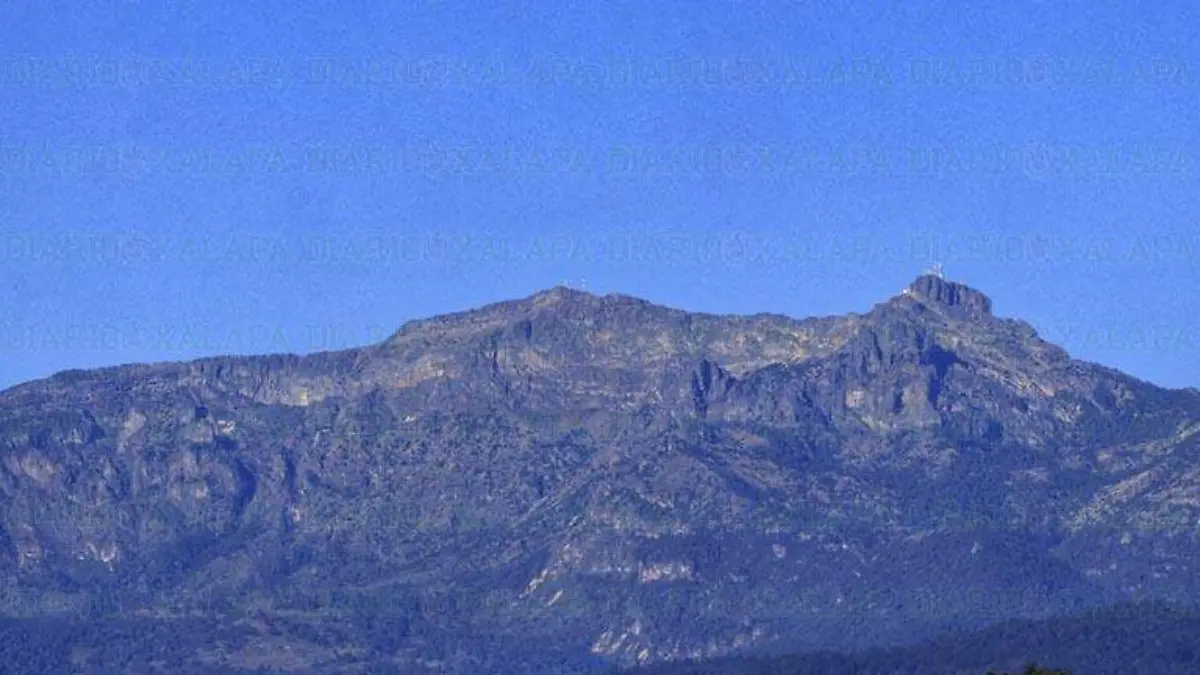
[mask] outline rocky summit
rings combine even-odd
[[[986,294],[937,275],[926,275],[863,314],[801,319],[776,315],[724,316],[684,312],[623,295],[596,295],[560,287],[522,299],[408,323],[382,343],[328,354],[235,357],[64,372],[0,392],[0,614],[15,620],[168,627],[187,659],[217,672],[557,672],[779,649],[846,649],[897,644],[1008,619],[1035,619],[1128,600],[1200,598],[1200,391],[1163,389],[1105,367],[1073,359],[1022,321],[997,317]],[[77,672],[111,672],[111,645],[76,637],[69,656]]]

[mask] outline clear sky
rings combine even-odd
[[[936,258],[950,276],[989,293],[999,314],[1023,318],[1074,353],[1167,386],[1200,386],[1198,121],[1200,11],[1193,2],[1113,3],[1066,1],[941,2],[688,0],[573,2],[111,0],[51,1],[0,6],[0,387],[70,368],[230,353],[305,352],[372,342],[408,320],[532,293],[565,281],[698,311],[803,315],[860,312],[896,293]]]

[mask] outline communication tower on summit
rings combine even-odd
[[[934,262],[922,271],[922,276],[931,275],[939,279],[944,279],[944,273],[942,264],[939,262]],[[914,289],[910,286],[902,289],[900,294],[905,296],[912,295]]]

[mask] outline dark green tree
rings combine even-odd
[[[1034,663],[1028,663],[1023,670],[1020,675],[1072,675],[1070,671],[1063,669],[1053,669],[1041,667]],[[985,675],[1005,675],[992,670],[988,670]]]

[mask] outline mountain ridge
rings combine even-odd
[[[1128,599],[1198,597],[1200,573],[1193,562],[1200,514],[1200,394],[1163,388],[1072,357],[1024,322],[995,316],[989,297],[965,285],[926,274],[866,313],[812,318],[691,313],[627,296],[554,288],[520,299],[406,323],[386,340],[364,347],[305,355],[234,356],[63,373],[0,391],[0,615],[265,614],[317,622],[367,613],[405,624],[407,647],[370,658],[455,661],[464,673],[479,655],[521,651],[521,640],[571,646],[580,658],[627,664],[726,654],[786,641],[814,648],[896,644],[1003,619],[1038,618]]]
[[[357,354],[375,347],[392,343],[407,333],[498,313],[507,317],[515,311],[582,302],[601,309],[606,304],[620,304],[640,307],[655,311],[714,320],[775,321],[800,324],[848,318],[861,318],[882,307],[910,300],[929,306],[953,307],[957,305],[981,307],[983,316],[992,316],[992,299],[982,292],[961,282],[949,281],[930,272],[919,276],[895,295],[876,303],[867,311],[817,316],[796,316],[774,312],[758,312],[751,314],[706,312],[694,311],[659,303],[625,293],[615,292],[600,294],[564,285],[553,286],[519,298],[489,302],[480,306],[406,321],[388,337],[379,342],[331,350],[320,350],[312,352],[285,352],[258,354],[213,354],[192,359],[128,363],[91,368],[73,368],[55,372],[42,378],[16,383],[4,389],[0,393],[42,380],[59,377],[76,377],[85,373],[112,373],[120,369],[133,367],[152,368],[214,361],[224,359],[300,359]],[[1159,388],[1171,391],[1200,391],[1196,386],[1168,387],[1139,378],[1102,363],[1071,357],[1073,361],[1110,370]],[[1020,319],[995,317],[1002,321],[1011,321],[1036,333],[1032,326]]]

